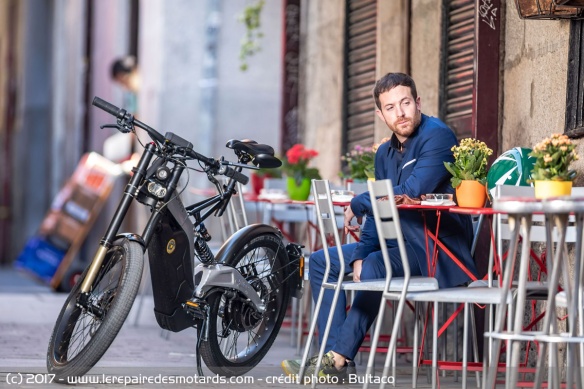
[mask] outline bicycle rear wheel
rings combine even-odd
[[[81,284],[88,270],[80,277],[67,299],[60,313],[50,338],[47,356],[47,365],[49,373],[55,374],[57,380],[65,379],[69,376],[81,376],[88,372],[101,358],[116,337],[132,306],[140,284],[143,266],[143,253],[142,246],[135,242],[124,240],[114,244],[107,252],[102,265],[90,290],[87,306],[91,309],[82,308],[77,305]]]
[[[236,268],[257,292],[261,299],[265,300],[266,308],[263,313],[258,312],[248,303],[242,299],[225,293],[214,293],[209,298],[210,307],[208,325],[209,339],[201,344],[200,351],[202,358],[209,369],[214,373],[225,376],[233,376],[245,374],[261,361],[273,343],[278,333],[288,306],[290,289],[286,279],[288,260],[286,251],[280,239],[272,234],[263,234],[243,243],[242,247],[237,250],[238,254],[228,259],[225,263]]]

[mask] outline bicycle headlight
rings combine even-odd
[[[150,182],[148,185],[148,191],[155,196],[159,198],[163,198],[166,196],[167,190],[166,188],[158,183],[154,182]]]

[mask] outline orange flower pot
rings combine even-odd
[[[567,196],[571,195],[572,185],[572,181],[556,181],[536,180],[534,181],[535,197],[538,199],[543,199],[551,197],[563,196]]]
[[[487,193],[485,185],[481,184],[479,181],[471,180],[463,180],[460,185],[456,188],[456,201],[458,206],[462,207],[479,208],[485,205]]]

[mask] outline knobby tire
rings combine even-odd
[[[76,305],[80,292],[80,286],[88,270],[81,276],[69,295],[58,317],[49,342],[47,357],[47,365],[49,373],[55,374],[55,382],[66,383],[67,377],[76,377],[84,375],[98,362],[114,340],[126,319],[136,297],[141,281],[143,265],[143,250],[140,244],[127,240],[117,242],[108,250],[101,267],[91,288],[89,300],[93,307],[97,307],[104,312],[101,318]]]
[[[286,312],[290,296],[289,284],[286,280],[288,257],[281,240],[273,234],[264,234],[242,243],[237,255],[227,259],[224,263],[237,268],[266,302],[266,309],[261,317],[253,316],[251,306],[240,302],[229,303],[224,293],[219,292],[212,294],[209,298],[208,340],[201,343],[200,353],[207,367],[215,374],[229,377],[245,374],[259,363],[267,353],[277,336]]]

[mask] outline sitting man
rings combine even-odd
[[[458,144],[456,134],[439,119],[422,114],[420,101],[413,78],[401,73],[389,73],[377,81],[373,93],[377,108],[376,113],[393,133],[391,139],[378,148],[375,158],[375,180],[391,179],[396,199],[418,198],[427,193],[454,193],[450,183],[450,175],[444,166],[444,162],[454,162],[452,147]],[[355,370],[354,358],[378,312],[381,296],[380,292],[358,291],[347,314],[345,296],[342,292],[336,306],[332,325],[326,346],[327,352],[321,362],[321,371],[315,372],[317,357],[309,358],[305,375],[331,375],[344,382]],[[363,228],[360,241],[342,246],[348,275],[352,270],[354,281],[384,278],[386,273],[373,218],[367,217]],[[470,251],[473,231],[470,217],[445,212],[441,215],[440,239],[449,249],[475,275],[476,269]],[[412,275],[429,276],[424,229],[424,220],[420,212],[407,210],[400,212],[401,224]],[[435,274],[441,288],[453,287],[469,282],[469,277],[440,249]],[[355,216],[360,224],[362,216],[372,214],[369,192],[355,197],[345,212],[345,232],[356,227],[349,224]],[[310,256],[310,280],[314,301],[317,300],[325,270],[325,256],[321,249]],[[332,301],[333,290],[326,290],[318,317],[318,330],[321,343]],[[394,276],[399,277],[403,274],[397,241],[388,239],[387,244]],[[335,247],[329,250],[332,263],[328,282],[335,282],[340,276],[334,262],[339,260]],[[286,374],[297,375],[300,369],[300,360],[285,360],[281,363]],[[425,216],[427,225],[432,231],[436,226],[436,215],[428,211]],[[434,250],[431,242],[428,250]]]

